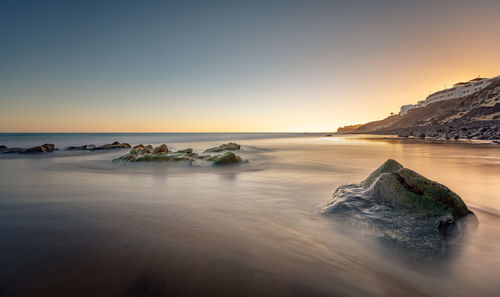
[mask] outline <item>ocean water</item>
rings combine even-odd
[[[221,134],[1,134],[0,144],[25,147],[51,142],[61,148],[71,145],[111,143],[115,140],[132,144],[165,144],[174,149],[192,148],[197,152],[232,140],[242,145],[240,155],[249,160],[248,164],[223,168],[153,163],[134,164],[112,163],[112,159],[125,154],[127,150],[100,152],[57,152],[41,155],[0,155],[0,296],[455,296],[500,296],[500,146],[476,144],[445,144],[405,143],[399,140],[370,136],[325,137],[320,134]],[[387,244],[358,226],[349,226],[319,212],[338,186],[362,180],[389,157],[429,178],[444,184],[460,195],[479,220],[479,225],[439,255],[429,255]]]

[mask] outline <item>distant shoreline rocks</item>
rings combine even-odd
[[[381,134],[392,134],[397,135],[400,137],[404,137],[431,138],[441,140],[488,140],[496,144],[500,139],[500,121],[495,122],[486,122],[481,124],[477,123],[468,125],[452,126],[448,125],[430,126],[419,126],[382,132]]]
[[[445,239],[455,231],[457,225],[466,217],[477,223],[477,219],[458,195],[445,186],[430,180],[412,170],[405,168],[395,160],[389,159],[363,181],[359,183],[340,186],[334,193],[329,202],[322,207],[322,212],[327,215],[333,215],[350,224],[362,226],[372,231],[377,237],[406,247],[423,249],[438,250],[443,247]]]
[[[14,153],[23,154],[48,153],[49,152],[58,151],[54,144],[45,144],[29,148],[23,148],[17,147],[9,148],[4,145],[0,145],[0,153],[7,154],[16,154]],[[105,144],[100,146],[96,146],[91,144],[87,145],[75,146],[70,146],[65,148],[66,151],[97,151],[106,150],[121,149],[132,148],[128,143],[121,143],[116,141],[110,144]]]
[[[59,149],[55,148],[55,145],[53,144],[44,144],[42,145],[29,148],[18,148],[20,147],[9,148],[5,146],[4,145],[0,146],[0,153],[7,154],[19,153],[20,154],[28,154],[47,153],[52,152]]]
[[[131,148],[131,145],[127,143],[121,143],[117,141],[116,141],[112,143],[99,146],[96,146],[92,144],[79,146],[72,146],[65,148],[66,151],[85,150],[95,151],[98,150],[103,150],[122,149]]]

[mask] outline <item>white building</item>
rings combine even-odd
[[[500,78],[500,75],[491,79],[483,78],[476,78],[471,80],[467,82],[462,82],[455,84],[452,88],[441,90],[430,95],[424,100],[420,101],[416,104],[402,105],[400,111],[400,115],[404,115],[408,113],[409,110],[416,108],[423,107],[431,103],[447,100],[458,98],[465,96],[470,95],[484,88],[490,84],[492,79]]]

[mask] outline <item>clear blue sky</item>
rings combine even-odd
[[[0,132],[64,131],[326,131],[336,129],[339,125],[360,123],[383,117],[403,104],[421,100],[432,90],[479,75],[486,76],[500,75],[500,38],[500,1],[180,1],[16,1],[2,0],[0,8]]]

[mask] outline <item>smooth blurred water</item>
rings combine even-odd
[[[128,150],[104,152],[58,152],[36,156],[20,155],[0,156],[0,296],[489,296],[500,295],[500,253],[500,148],[492,145],[464,144],[406,144],[396,140],[364,136],[324,137],[309,135],[209,134],[97,135],[96,134],[0,136],[0,144],[11,146],[29,146],[50,142],[59,146],[109,143],[116,140],[133,144],[166,143],[173,149],[193,148],[198,151],[232,140],[242,144],[242,156],[250,162],[237,167],[219,168],[163,164],[117,164],[109,161]],[[368,231],[351,228],[319,213],[318,206],[326,202],[338,185],[360,181],[388,158],[396,159],[405,166],[446,185],[459,194],[476,214],[480,225],[442,256],[427,258],[386,245],[370,235]]]

